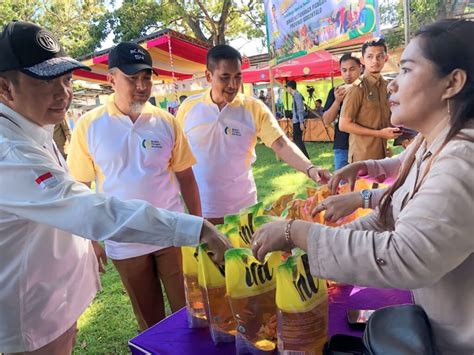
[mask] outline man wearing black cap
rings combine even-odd
[[[54,125],[63,120],[72,98],[71,72],[78,68],[87,69],[80,63],[66,56],[57,39],[47,30],[31,23],[18,21],[9,23],[0,34],[0,283],[0,353],[70,354],[73,348],[77,319],[93,299],[100,286],[97,270],[97,261],[90,242],[76,235],[95,240],[111,239],[120,242],[136,241],[163,246],[194,245],[203,240],[210,242],[217,255],[216,260],[222,259],[223,253],[230,244],[211,225],[200,218],[155,208],[148,203],[136,200],[125,202],[93,193],[82,184],[75,182],[68,173],[64,161],[52,140]]]
[[[147,102],[151,94],[153,66],[151,57],[146,49],[135,43],[124,42],[117,45],[109,54],[109,72],[108,79],[114,90],[107,103],[89,112],[80,119],[73,133],[67,160],[70,172],[77,180],[88,184],[95,180],[97,190],[111,196],[123,199],[143,199],[157,207],[184,213],[183,198],[190,214],[201,216],[199,193],[192,169],[195,160],[182,130],[173,116]],[[180,248],[163,248],[153,245],[105,241],[106,253],[113,262],[129,295],[140,330],[144,330],[166,317],[161,282],[165,288],[172,311],[177,311],[185,305],[184,286],[180,262]],[[96,242],[95,248],[100,251],[100,247]]]
[[[303,96],[296,89],[297,85],[294,80],[289,80],[286,84],[287,91],[293,96],[292,116],[293,128],[293,141],[309,160],[309,155],[306,149],[305,145],[303,141],[304,123],[304,105]]]

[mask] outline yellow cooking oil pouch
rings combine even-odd
[[[279,217],[285,209],[286,208],[288,203],[292,200],[295,194],[291,193],[292,194],[286,194],[279,197],[275,202],[265,209],[265,215],[277,216]]]
[[[198,282],[203,295],[204,307],[209,324],[210,333],[214,343],[216,344],[235,341],[236,323],[234,319],[226,293],[225,267],[215,264],[208,254],[208,248],[206,244],[201,244],[198,248]]]
[[[208,326],[207,318],[205,312],[202,292],[198,282],[198,251],[196,247],[183,246],[185,247],[181,247],[184,282],[187,316],[188,324],[189,328],[200,328]]]
[[[250,216],[247,218],[250,218],[258,216],[263,215],[264,211],[264,207],[263,202],[259,202],[249,207],[244,208],[239,210],[239,215],[241,216],[246,215]]]
[[[276,342],[277,338],[276,327],[277,323],[276,316],[275,290],[276,286],[276,269],[281,261],[281,252],[275,252],[267,255],[265,262],[261,263],[253,257],[251,250],[247,248],[236,248],[228,250],[225,254],[225,264],[226,286],[233,315],[237,323],[236,348],[236,354],[271,354],[276,353]]]
[[[328,302],[326,281],[315,278],[311,275],[307,254],[298,253],[289,257],[276,269],[276,288],[278,348],[280,354],[303,355],[312,355],[321,354],[327,338],[328,326]]]
[[[251,247],[253,236],[255,232],[262,226],[266,223],[273,221],[280,220],[280,218],[278,217],[263,215],[259,216],[255,216],[252,218],[248,218],[245,216],[241,216],[240,220],[238,233],[239,233],[238,245],[235,245],[236,247],[249,248]]]

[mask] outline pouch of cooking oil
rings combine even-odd
[[[267,255],[265,262],[261,263],[253,257],[251,250],[247,248],[236,248],[226,251],[225,258],[226,287],[233,315],[237,323],[236,348],[236,354],[251,354],[255,355],[272,354],[276,352],[276,310],[275,295],[276,279],[275,275],[276,269],[281,261],[281,253],[275,252]]]
[[[215,264],[208,254],[208,248],[206,244],[201,244],[198,248],[198,282],[202,292],[204,303],[204,307],[209,324],[210,333],[214,343],[216,344],[235,341],[236,323],[234,319],[226,293],[225,267]]]
[[[311,276],[307,254],[297,253],[289,257],[277,268],[276,275],[277,328],[278,340],[278,349],[280,354],[311,355],[321,354],[327,338],[328,326],[328,302],[326,281]]]
[[[198,282],[198,252],[196,247],[183,246],[185,247],[181,247],[185,294],[188,324],[189,328],[198,328],[207,327],[208,323],[204,307],[204,304],[202,292]]]

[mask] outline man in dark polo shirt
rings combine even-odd
[[[339,117],[342,104],[347,90],[359,77],[361,73],[361,64],[359,59],[349,54],[344,54],[340,60],[340,70],[345,84],[339,86],[330,90],[323,110],[323,119],[325,124],[327,125],[334,122],[334,143],[333,147],[334,151],[334,162],[335,170],[338,170],[348,164],[349,133],[339,131]]]
[[[339,125],[340,130],[349,133],[349,152],[348,157],[349,163],[371,159],[384,159],[387,155],[387,140],[396,138],[401,134],[399,129],[390,127],[390,110],[388,101],[387,82],[382,76],[381,72],[388,58],[386,45],[383,39],[374,39],[364,43],[362,47],[362,56],[361,60],[365,67],[364,75],[360,79],[356,80],[345,95],[341,111]]]

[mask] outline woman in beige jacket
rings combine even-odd
[[[301,221],[285,221],[269,223],[260,229],[254,237],[253,253],[261,260],[268,251],[289,250],[294,246],[307,250],[313,275],[346,283],[379,287],[411,289],[416,303],[423,307],[430,319],[438,349],[444,354],[474,354],[474,40],[474,23],[466,20],[443,20],[423,28],[406,48],[401,58],[399,76],[389,85],[392,124],[404,126],[419,131],[422,137],[415,142],[403,162],[398,179],[387,192],[380,207],[371,214],[341,228],[333,228]]]

